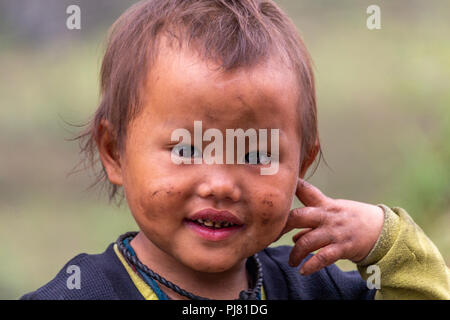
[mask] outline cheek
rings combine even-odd
[[[253,234],[254,239],[257,239],[259,246],[264,247],[273,242],[277,237],[286,224],[287,218],[290,210],[292,199],[287,195],[280,192],[270,192],[263,194],[258,198],[252,211],[255,212]]]
[[[275,229],[275,227],[282,225],[281,229],[286,222],[292,203],[294,197],[296,181],[296,177],[286,170],[281,170],[279,175],[272,180],[271,183],[261,187],[261,192],[257,193],[253,201],[255,206],[255,212],[259,212],[258,221],[261,227],[268,226]]]
[[[139,190],[133,200],[129,205],[130,210],[139,228],[153,244],[165,252],[177,242],[172,241],[174,236],[178,234],[183,222],[183,211],[179,210],[181,201],[182,192],[172,185],[149,185],[145,188]]]
[[[263,195],[262,199],[259,200],[259,206],[261,214],[257,216],[261,226],[265,226],[272,223],[277,222],[285,222],[285,217],[286,219],[289,212],[292,200],[291,197],[287,196],[281,192],[277,192],[275,193],[267,193]]]
[[[183,213],[179,209],[183,200],[183,191],[182,187],[165,180],[160,183],[161,179],[154,179],[159,183],[154,183],[142,181],[135,183],[132,188],[127,190],[127,200],[130,210],[141,229],[146,230],[156,228],[155,232],[159,233],[172,228],[177,224],[181,224]]]
[[[165,157],[165,152],[156,152],[149,157],[144,153],[133,154],[127,158],[124,183],[124,187],[125,195],[131,211],[136,218],[167,218],[174,207],[179,206],[179,202],[183,195],[189,187],[186,184],[186,179],[180,179],[177,175],[171,174],[173,164],[161,160]]]

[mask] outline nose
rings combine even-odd
[[[240,187],[236,184],[236,178],[222,171],[217,173],[216,170],[213,174],[209,174],[197,187],[197,193],[200,197],[205,198],[212,197],[217,200],[231,200],[235,203],[241,199],[241,191]]]

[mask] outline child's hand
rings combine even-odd
[[[354,262],[360,261],[366,257],[375,244],[381,232],[384,221],[384,213],[381,207],[354,201],[328,198],[317,188],[303,180],[298,180],[296,195],[306,207],[293,209],[290,213],[285,227],[279,236],[296,228],[304,228],[292,238],[295,244],[290,254],[289,263],[292,267],[297,266],[310,253],[321,248],[312,258],[303,265],[300,272],[305,275],[313,273],[341,259],[348,259]]]

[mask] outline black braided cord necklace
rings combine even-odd
[[[137,269],[142,271],[149,277],[157,281],[161,284],[179,294],[193,300],[211,300],[208,298],[198,296],[183,289],[169,281],[150,269],[138,259],[137,255],[130,254],[131,253],[124,244],[124,240],[130,238],[129,241],[136,236],[138,232],[129,232],[122,235],[117,239],[116,243],[120,251],[127,261]],[[253,278],[250,284],[255,284],[250,289],[241,291],[237,300],[257,300],[261,299],[261,290],[263,282],[263,277],[262,266],[258,257],[256,253],[246,261],[246,267]]]

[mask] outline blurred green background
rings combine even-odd
[[[322,162],[309,181],[331,197],[403,207],[434,242],[450,266],[450,1],[384,1],[282,0],[276,1],[295,21],[315,62],[321,140],[327,166]],[[120,208],[108,204],[106,194],[100,190],[86,190],[93,180],[93,173],[84,171],[68,175],[80,160],[78,143],[66,141],[80,132],[64,122],[85,123],[94,112],[98,101],[98,76],[107,29],[124,10],[136,1],[112,0],[79,1],[41,0],[0,0],[0,299],[16,299],[50,281],[69,259],[81,252],[100,253],[120,234],[137,228],[125,204]],[[368,30],[366,26],[366,9],[371,3],[381,6],[382,30]],[[66,7],[77,3],[81,8],[82,30],[66,29]],[[338,265],[345,270],[353,269],[355,265],[341,260]],[[279,243],[291,244],[291,234],[282,238]]]

